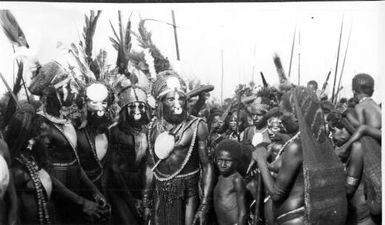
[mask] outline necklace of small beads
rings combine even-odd
[[[36,193],[38,207],[38,211],[39,223],[42,224],[52,224],[47,205],[48,205],[48,197],[46,193],[44,192],[44,188],[38,175],[38,167],[35,161],[28,159],[25,155],[21,154],[20,156],[15,159],[18,161],[26,167],[33,182]]]

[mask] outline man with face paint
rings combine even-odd
[[[37,136],[44,133],[46,138],[42,139],[36,139],[36,144],[47,156],[47,163],[43,167],[51,176],[54,187],[59,188],[66,193],[67,198],[54,198],[55,212],[56,222],[60,224],[71,224],[81,222],[82,213],[91,221],[99,219],[104,212],[102,208],[95,202],[90,201],[80,196],[81,184],[85,188],[91,190],[96,201],[105,199],[104,198],[93,183],[89,179],[80,165],[79,157],[76,150],[77,144],[77,137],[76,130],[67,116],[72,113],[80,88],[76,80],[56,62],[51,62],[42,66],[35,77],[32,80],[29,89],[32,94],[39,95],[43,104],[42,110],[38,112],[34,122],[39,129]]]
[[[113,93],[108,89],[106,85],[101,82],[93,82],[85,88],[85,109],[86,117],[77,131],[77,149],[81,165],[88,177],[105,196],[106,194],[106,188],[108,177],[106,170],[108,166],[109,152],[109,136],[108,127],[111,123],[108,108],[113,103]],[[99,204],[107,209],[110,209],[106,202],[101,199],[100,200]],[[87,191],[84,195],[91,195]],[[88,198],[93,198],[93,196],[88,196]]]
[[[114,191],[110,194],[111,199],[113,224],[140,224],[141,219],[138,210],[142,196],[140,191],[144,188],[142,180],[144,175],[145,167],[145,157],[147,146],[146,134],[147,130],[146,126],[149,121],[149,108],[147,104],[147,95],[143,88],[131,83],[129,79],[124,79],[117,85],[119,90],[118,95],[118,103],[121,109],[119,113],[119,118],[118,123],[110,128],[111,138],[111,156],[112,184]]]
[[[160,225],[199,224],[206,224],[208,210],[211,203],[211,195],[213,187],[213,167],[209,159],[206,143],[208,134],[207,126],[201,119],[188,115],[186,109],[186,88],[185,84],[178,74],[172,71],[164,71],[159,73],[157,78],[153,85],[152,94],[157,98],[158,108],[157,117],[150,123],[148,135],[149,145],[149,150],[147,156],[147,166],[145,180],[145,188],[143,192],[143,203],[145,210],[145,219],[149,220],[151,215],[152,224]],[[200,176],[202,180],[202,194],[200,199],[198,188]]]

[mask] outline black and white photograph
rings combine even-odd
[[[15,2],[0,3],[0,225],[309,225],[382,225],[382,173],[381,169],[382,109],[385,75],[385,3],[380,1],[292,2],[133,3],[59,2]]]

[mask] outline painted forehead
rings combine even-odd
[[[87,98],[93,101],[98,101],[96,102],[104,101],[108,96],[108,89],[102,84],[101,84],[95,83],[97,84],[93,84],[88,87],[87,86],[86,93]]]

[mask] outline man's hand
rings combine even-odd
[[[144,209],[143,215],[144,225],[147,225],[151,218],[151,209],[147,207],[145,208]]]
[[[207,224],[206,217],[207,219],[208,208],[207,204],[201,204],[201,205],[198,210],[196,214],[195,215],[193,222],[193,225],[197,225],[197,224],[201,225],[205,225]],[[199,219],[199,224],[198,222]]]
[[[87,220],[92,221],[100,220],[104,212],[104,210],[100,208],[100,206],[96,203],[89,200],[85,199],[82,205],[82,211],[85,216]]]
[[[268,158],[269,154],[266,149],[267,148],[261,147],[258,148],[254,151],[252,152],[252,156],[254,160],[258,163],[262,162],[266,162],[267,158]]]

